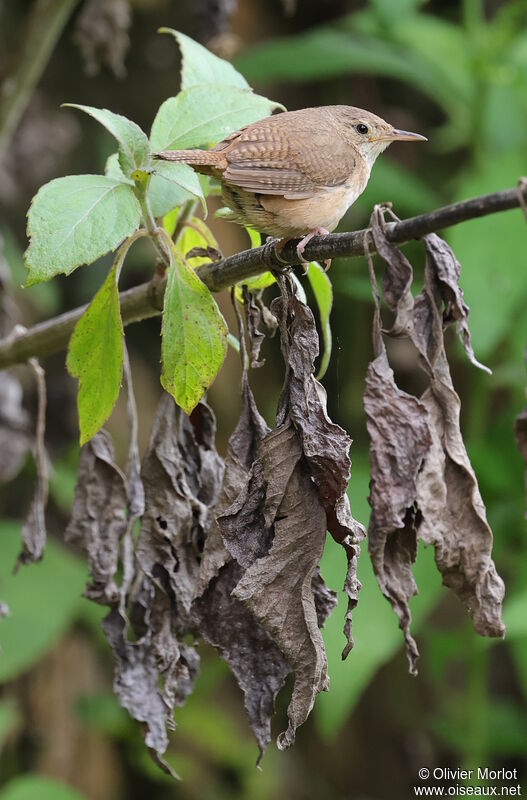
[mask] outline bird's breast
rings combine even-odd
[[[344,184],[338,187],[322,188],[312,197],[301,199],[287,199],[281,196],[268,195],[259,197],[260,205],[275,219],[275,231],[269,231],[275,235],[301,236],[313,228],[321,227],[331,231],[335,229],[347,210],[356,200],[365,188],[370,171],[364,179],[356,180],[349,180]]]

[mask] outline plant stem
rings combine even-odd
[[[467,220],[519,207],[521,194],[527,201],[527,185],[520,188],[514,188],[437,209],[429,213],[386,225],[386,236],[392,242],[398,244]],[[41,357],[65,350],[74,326],[87,306],[83,306],[26,330],[15,329],[9,336],[0,341],[0,370],[16,363],[23,363],[32,356]],[[251,277],[272,269],[283,270],[283,258],[292,266],[299,263],[294,241],[284,246],[279,259],[272,247],[264,246],[239,253],[215,263],[203,264],[196,273],[211,291],[219,291]],[[120,294],[121,314],[124,325],[160,314],[162,310],[166,279],[162,279],[140,285]],[[304,257],[309,261],[341,257],[363,257],[365,230],[353,232],[314,237],[306,247]]]
[[[72,11],[78,0],[35,0],[19,45],[18,52],[11,74],[5,78],[0,95],[0,161],[37,84],[48,62],[54,47]]]

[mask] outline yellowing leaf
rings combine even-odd
[[[161,383],[188,415],[192,411],[214,380],[226,354],[228,328],[212,294],[170,241],[171,262],[168,271],[168,279],[165,294],[162,327],[162,366]]]
[[[79,380],[77,401],[80,432],[80,444],[84,444],[96,434],[110,415],[119,393],[122,375],[123,357],[123,329],[120,314],[117,280],[122,259],[117,258],[105,281],[76,325],[70,341],[66,365],[71,375]]]
[[[324,376],[330,361],[332,346],[332,337],[330,321],[330,316],[333,300],[333,296],[332,285],[328,275],[317,262],[310,262],[308,269],[308,278],[316,300],[319,312],[324,351],[320,364],[317,378],[320,379]]]

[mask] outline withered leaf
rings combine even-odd
[[[245,709],[253,732],[259,746],[261,758],[271,738],[271,719],[276,695],[282,686],[290,668],[279,649],[268,634],[239,600],[231,595],[243,572],[243,568],[233,558],[223,543],[218,524],[215,519],[210,526],[201,563],[197,594],[193,610],[199,621],[200,635],[217,649],[230,668],[244,693]],[[269,433],[269,429],[257,409],[244,368],[242,379],[242,409],[239,421],[230,438],[221,491],[214,514],[219,516],[238,496],[245,486],[252,465],[255,460],[259,442]],[[242,364],[246,360],[242,352]]]
[[[272,308],[280,325],[282,350],[287,369],[286,379],[280,402],[277,419],[288,413],[301,437],[302,449],[326,513],[327,528],[335,539],[344,547],[348,561],[348,572],[344,587],[349,600],[345,626],[347,645],[343,652],[344,659],[352,648],[351,617],[361,585],[356,576],[358,546],[365,536],[365,528],[352,517],[347,490],[351,469],[349,451],[352,441],[346,431],[331,421],[327,412],[327,397],[323,387],[314,376],[314,365],[319,349],[318,338],[312,312],[296,295],[292,282],[285,278],[278,278],[282,296],[273,301]]]
[[[29,417],[22,405],[22,386],[16,377],[8,371],[0,371],[0,483],[6,483],[15,478],[23,465],[31,446],[31,442],[29,434]]]
[[[142,639],[132,642],[127,639],[125,618],[117,610],[113,608],[101,624],[116,659],[114,682],[114,690],[124,708],[128,710],[132,717],[146,725],[145,742],[159,766],[174,777],[178,777],[164,760],[162,754],[166,751],[168,744],[167,728],[174,728],[171,711],[158,690],[159,675],[154,651],[148,634]]]
[[[81,547],[87,554],[91,580],[85,591],[86,596],[98,603],[111,605],[120,601],[121,591],[115,581],[119,563],[120,542],[127,529],[127,516],[128,496],[125,476],[115,463],[113,446],[109,434],[103,429],[81,448],[77,480],[71,518],[65,532],[65,540]]]
[[[200,635],[216,649],[229,666],[244,694],[245,710],[260,751],[259,762],[271,738],[271,721],[276,696],[283,685],[290,668],[279,648],[246,607],[231,594],[243,574],[243,568],[232,558],[221,567],[218,575],[212,579],[205,593],[195,601],[195,610],[199,618]]]
[[[215,502],[221,484],[223,465],[214,448],[214,424],[211,410],[202,402],[196,407],[191,420],[182,413],[178,422],[174,400],[165,392],[158,405],[148,450],[143,461],[142,470],[146,506],[136,550],[137,558],[142,570],[155,581],[173,598],[182,627],[186,627],[198,577],[201,555],[209,524],[210,506]]]
[[[251,485],[251,493],[247,494],[247,505],[253,505],[251,494],[256,493],[260,506],[260,532],[264,534],[262,552],[268,545],[266,537],[267,530],[272,526],[274,534],[269,554],[257,557],[244,573],[233,592],[234,596],[245,604],[279,647],[294,673],[294,689],[288,709],[289,725],[287,731],[279,736],[278,745],[282,750],[293,743],[296,729],[308,716],[317,693],[328,688],[327,661],[322,638],[318,626],[317,613],[312,587],[313,575],[322,553],[326,530],[325,512],[302,455],[301,443],[288,419],[262,442],[261,447],[265,454],[261,459],[262,478]],[[235,504],[219,520],[222,531],[229,530],[228,547],[232,547],[237,515],[244,517],[246,505]],[[261,496],[262,485],[269,488],[269,495]],[[252,477],[258,473],[253,467]]]
[[[417,555],[416,502],[418,476],[426,454],[432,443],[426,409],[420,401],[402,391],[396,386],[383,343],[380,339],[380,352],[368,368],[364,397],[368,433],[370,438],[370,464],[371,474],[369,503],[372,509],[369,530],[369,552],[380,589],[390,602],[396,613],[405,637],[411,673],[415,673],[418,651],[410,632],[411,619],[408,601],[418,591],[410,568]]]
[[[444,324],[455,322],[457,332],[468,358],[474,365],[490,374],[490,370],[476,359],[472,346],[468,323],[469,308],[464,301],[463,292],[459,285],[461,266],[449,245],[435,233],[423,237],[428,257],[433,264],[433,268],[439,285],[440,294],[444,303],[443,320]]]
[[[388,305],[405,319],[407,333],[421,356],[420,364],[430,378],[430,387],[419,400],[400,391],[395,384],[382,340],[379,305],[372,261],[368,254],[376,307],[374,321],[374,339],[377,357],[368,370],[365,405],[371,442],[372,489],[371,493],[370,552],[380,587],[392,604],[404,629],[411,671],[415,670],[417,649],[409,631],[410,618],[408,600],[416,589],[410,568],[415,558],[418,537],[435,548],[435,558],[445,584],[457,593],[472,616],[476,630],[483,635],[501,636],[504,630],[501,615],[503,585],[491,559],[492,537],[475,477],[466,452],[459,425],[459,399],[453,388],[443,342],[443,324],[456,319],[467,354],[474,361],[467,326],[468,308],[464,305],[458,284],[459,265],[450,249],[436,236],[426,237],[427,253],[424,288],[415,301],[409,300],[408,267],[383,240],[384,235],[377,210],[372,217],[373,236],[379,252],[387,261],[387,272],[390,276]]]
[[[263,366],[266,360],[259,361],[261,347],[265,336],[260,329],[260,325],[262,321],[262,306],[257,304],[254,292],[252,292],[244,285],[242,290],[247,331],[249,339],[249,345],[250,367],[255,368]]]
[[[46,392],[45,373],[36,358],[30,358],[29,363],[36,379],[38,402],[34,449],[34,454],[37,476],[35,489],[28,513],[21,529],[22,547],[15,570],[22,564],[38,562],[43,556],[46,540],[46,531],[45,512],[48,496],[49,472],[48,457],[45,446],[46,408]]]

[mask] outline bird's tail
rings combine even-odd
[[[169,150],[155,153],[154,157],[161,160],[183,163],[193,166],[214,167],[219,167],[222,160],[216,152],[209,150]]]

